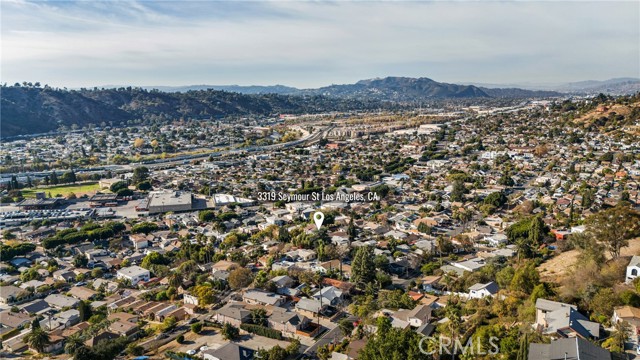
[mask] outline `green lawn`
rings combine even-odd
[[[73,193],[79,196],[86,194],[92,194],[99,190],[99,184],[96,182],[90,182],[92,183],[73,184],[69,184],[46,187],[30,188],[20,190],[25,198],[34,198],[36,192],[45,192],[47,196],[56,197],[57,195],[61,195],[65,198],[68,194]]]

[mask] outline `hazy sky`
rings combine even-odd
[[[281,84],[303,87],[314,87],[376,77],[393,76],[428,77],[438,81],[461,83],[479,82],[488,83],[554,83],[592,79],[602,80],[615,77],[640,77],[640,2],[565,2],[561,1],[533,2],[354,2],[138,1],[82,2],[1,0],[1,82],[30,81],[70,87],[102,85]]]

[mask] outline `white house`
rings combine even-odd
[[[199,305],[199,301],[197,297],[188,293],[184,293],[183,296],[183,300],[184,304],[190,304],[198,306]]]
[[[497,293],[499,289],[497,284],[492,281],[486,284],[478,283],[475,284],[469,288],[469,294],[470,298],[480,299],[481,298],[493,296]]]
[[[135,286],[141,281],[149,281],[150,277],[150,272],[142,267],[136,266],[130,266],[117,271],[117,279],[126,279],[130,280],[131,284]]]
[[[634,256],[633,256],[630,262],[627,267],[626,274],[626,282],[629,283],[634,279],[640,275],[640,256],[636,255]]]

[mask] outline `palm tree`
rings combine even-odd
[[[30,333],[25,336],[25,340],[29,346],[39,352],[43,352],[46,347],[50,344],[50,340],[49,335],[44,329],[38,327],[38,328],[33,329]]]
[[[169,285],[177,289],[178,288],[182,285],[183,281],[183,276],[180,272],[176,271],[174,271],[169,275],[168,280]]]
[[[78,349],[84,345],[84,343],[81,338],[78,334],[74,334],[67,338],[66,341],[65,348],[65,352],[68,354],[75,354]]]

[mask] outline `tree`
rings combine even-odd
[[[361,246],[356,251],[352,264],[352,274],[351,281],[356,284],[356,286],[362,289],[368,284],[375,281],[375,268],[373,247],[367,246]]]
[[[261,308],[251,309],[251,316],[253,324],[264,326],[265,326],[268,318],[267,314],[265,309]]]
[[[79,313],[80,321],[86,321],[91,317],[92,313],[92,311],[91,306],[84,301],[80,301],[78,305],[78,309]]]
[[[613,352],[623,353],[625,348],[625,344],[629,339],[629,334],[632,333],[632,326],[628,322],[624,321],[619,321],[614,324],[614,329],[611,333],[609,338],[603,342],[602,346],[608,349]]]
[[[132,234],[141,233],[148,234],[152,232],[156,231],[160,228],[159,227],[158,225],[152,222],[142,222],[132,226],[131,231]]]
[[[144,258],[140,266],[146,269],[150,269],[152,264],[153,265],[166,265],[170,262],[161,254],[156,252],[152,252],[147,255]]]
[[[132,343],[128,345],[126,350],[128,355],[135,356],[140,356],[144,354],[144,347],[141,346],[133,343]]]
[[[511,281],[510,286],[510,290],[515,291],[520,291],[526,294],[530,294],[535,286],[539,284],[539,275],[535,265],[535,261],[530,261],[525,264],[517,268]]]
[[[522,337],[520,341],[519,347],[516,360],[527,360],[528,356],[529,343],[528,340],[528,334],[524,334],[526,335]]]
[[[228,282],[232,289],[239,289],[247,286],[251,284],[253,280],[253,276],[251,270],[244,268],[238,268],[233,270],[229,273]]]
[[[198,297],[198,301],[200,306],[205,306],[214,303],[215,299],[215,295],[214,290],[210,284],[204,284],[195,286],[192,291],[193,294]]]
[[[203,325],[201,322],[198,322],[191,325],[191,331],[194,333],[198,334],[202,331]]]
[[[165,318],[161,326],[163,332],[171,331],[172,330],[176,327],[177,323],[177,319],[175,317],[171,316],[170,316],[166,318]]]
[[[462,179],[456,179],[453,184],[453,188],[450,194],[450,200],[453,201],[464,201],[464,196],[467,192],[468,194],[468,189],[465,187],[464,182]]]
[[[43,329],[39,327],[33,329],[30,333],[26,335],[24,339],[29,346],[34,349],[41,353],[50,343],[50,338],[48,333]]]
[[[74,355],[79,348],[83,346],[84,346],[84,342],[81,337],[77,334],[74,334],[66,338],[65,345],[65,352],[68,354]]]
[[[587,218],[586,223],[587,227],[586,231],[593,235],[595,238],[604,243],[613,259],[619,258],[621,248],[628,246],[628,241],[633,238],[640,236],[640,212],[634,210],[630,207],[623,204],[618,204],[617,206],[597,213]]]
[[[183,276],[181,272],[177,271],[174,271],[169,275],[168,280],[169,285],[177,289],[178,288],[183,285]]]
[[[113,183],[109,188],[111,192],[116,193],[120,190],[123,189],[127,189],[128,187],[128,186],[126,181],[120,181]]]
[[[141,166],[143,167],[137,167],[135,168],[133,174],[132,181],[135,185],[146,180],[149,178],[149,170],[147,167]]]
[[[221,331],[222,337],[226,340],[235,340],[239,335],[239,329],[236,327],[228,323],[225,323],[222,328]]]
[[[198,217],[201,223],[202,222],[209,222],[215,219],[216,219],[216,213],[210,210],[203,210],[199,212]]]
[[[74,171],[70,171],[62,174],[61,178],[61,182],[66,183],[75,183],[77,179],[76,180],[76,175]]]
[[[137,186],[138,190],[145,191],[151,190],[152,188],[152,186],[148,179],[137,184]]]
[[[495,208],[499,208],[507,202],[507,198],[503,192],[499,191],[500,192],[494,192],[490,194],[484,199],[483,203],[487,205],[491,205],[495,207]]]
[[[91,277],[95,279],[101,278],[104,274],[103,270],[100,268],[94,268],[91,272]]]
[[[417,333],[410,329],[401,330],[390,325],[390,320],[385,317],[380,317],[378,323],[378,329],[375,335],[370,336],[366,344],[360,351],[358,355],[358,360],[372,360],[395,359],[393,360],[405,359],[409,360],[416,359],[424,359],[425,355],[421,351],[419,345],[421,337]]]
[[[353,322],[347,319],[343,319],[339,321],[338,325],[341,331],[345,337],[349,337],[353,331],[354,327]]]

